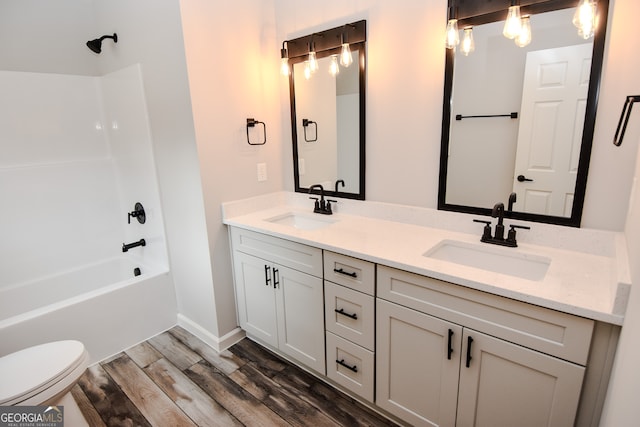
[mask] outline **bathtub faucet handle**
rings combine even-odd
[[[144,224],[146,221],[146,214],[144,208],[141,203],[137,202],[135,206],[133,211],[128,213],[128,224],[132,223],[131,222],[131,218],[133,217],[137,219],[140,224]]]

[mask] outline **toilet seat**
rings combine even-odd
[[[85,370],[88,364],[89,356],[82,343],[74,340],[67,340],[43,344],[27,348],[0,358],[0,406],[11,405],[41,405],[55,402],[51,401],[67,392],[75,383]]]

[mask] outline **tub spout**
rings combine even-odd
[[[140,239],[139,241],[127,244],[123,244],[122,248],[122,252],[126,252],[130,249],[140,246],[146,246],[146,243],[144,239]]]

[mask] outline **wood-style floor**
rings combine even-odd
[[[309,374],[247,339],[243,340],[221,354],[217,352],[180,327],[176,327],[88,369],[71,392],[90,426],[290,426],[386,426],[394,424]]]

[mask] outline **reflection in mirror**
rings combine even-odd
[[[312,185],[322,184],[326,195],[357,199],[365,199],[365,98],[364,77],[366,20],[285,42],[289,50],[291,113],[295,191],[307,192]],[[341,52],[341,43],[345,38],[349,41],[353,62],[348,66],[342,65],[337,59]],[[310,73],[306,70],[310,43],[314,46],[319,67],[316,72]]]
[[[298,167],[299,186],[307,188],[314,184],[321,184],[325,189],[334,190],[336,181],[343,180],[345,185],[340,187],[340,192],[360,193],[359,166],[359,75],[357,66],[340,67],[338,75],[333,76],[328,71],[334,55],[318,59],[320,70],[307,80],[304,74],[305,61],[293,65],[294,84],[296,91],[296,115]],[[359,50],[352,50],[353,62],[358,63]]]
[[[575,7],[534,14],[530,17],[534,40],[522,49],[502,35],[503,21],[474,25],[475,51],[467,56],[448,50],[445,89],[439,198],[439,209],[486,214],[495,203],[502,202],[506,205],[510,194],[516,192],[516,201],[509,216],[520,219],[579,226],[582,210],[601,68],[607,5],[600,4],[600,26],[594,39],[586,40],[578,35],[572,21]]]

